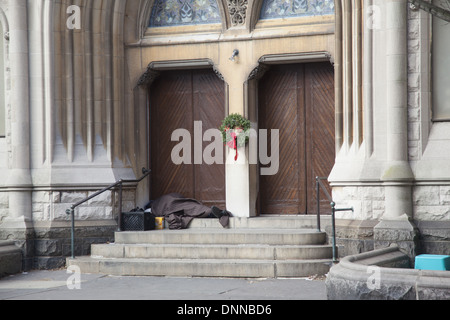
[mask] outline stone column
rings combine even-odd
[[[249,151],[248,147],[238,147],[238,160],[234,161],[235,151],[227,147],[226,150],[226,209],[231,212],[236,217],[250,217],[256,215],[255,207],[256,201],[256,181],[254,169],[249,162]],[[220,51],[227,54],[221,54],[218,66],[228,86],[228,114],[238,113],[248,118],[248,106],[246,106],[246,84],[248,76],[252,69],[249,62],[252,60],[252,50],[249,44],[238,44],[231,42],[228,44],[224,44]],[[234,61],[230,61],[229,58],[235,49],[239,49],[239,54]]]
[[[407,0],[388,0],[385,8],[386,18],[386,63],[387,143],[387,165],[382,177],[385,187],[385,212],[380,222],[374,229],[375,245],[382,247],[394,242],[398,243],[410,256],[414,256],[416,248],[415,243],[417,233],[412,221],[412,198],[411,185],[414,178],[408,161],[407,134]]]
[[[25,258],[32,253],[32,249],[30,237],[32,230],[31,222],[32,206],[30,163],[30,120],[29,97],[28,28],[27,0],[8,0],[8,15],[10,30],[10,39],[9,52],[11,75],[11,89],[10,93],[11,115],[11,156],[9,164],[10,169],[7,181],[9,196],[9,215],[1,226],[0,238],[6,238],[15,239],[19,245],[23,246]],[[27,264],[25,260],[25,269]]]
[[[249,217],[255,215],[255,205],[252,201],[251,192],[251,175],[248,154],[246,147],[238,147],[238,158],[235,162],[235,150],[226,147],[226,207],[228,211],[232,212],[235,217]],[[232,79],[229,90],[231,99],[230,98],[229,114],[236,113],[245,115],[244,108],[244,93],[243,86],[246,79],[242,77],[238,77]]]

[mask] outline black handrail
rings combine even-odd
[[[333,202],[332,197],[331,197],[322,181],[322,180],[326,180],[329,178],[325,177],[316,177],[316,188],[317,208],[317,228],[319,232],[321,230],[320,221],[320,189],[321,187],[330,203]]]
[[[122,202],[122,192],[124,183],[138,183],[148,176],[152,171],[142,167],[142,177],[136,180],[127,180],[121,179],[110,185],[106,187],[78,202],[74,204],[68,209],[66,210],[66,214],[71,215],[71,257],[75,259],[74,248],[74,238],[75,222],[74,214],[75,208],[95,197],[105,192],[114,188],[119,187],[119,208],[118,231],[121,231]]]
[[[321,231],[320,224],[320,187],[323,190],[327,198],[330,202],[331,209],[332,225],[332,245],[333,263],[336,263],[338,261],[337,256],[336,238],[335,217],[335,211],[354,211],[353,207],[349,208],[336,209],[335,206],[336,205],[331,196],[326,189],[322,181],[329,179],[326,177],[316,177],[316,190],[317,196],[316,194],[317,202],[317,227],[318,231]]]

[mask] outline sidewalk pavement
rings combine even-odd
[[[324,277],[277,279],[203,278],[149,277],[136,276],[132,277],[95,274],[78,274],[69,272],[65,269],[46,271],[32,271],[5,277],[0,280],[0,300],[180,300],[200,301],[229,300],[326,300],[326,293]]]

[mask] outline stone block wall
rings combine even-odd
[[[373,250],[375,246],[374,233],[374,227],[381,221],[384,211],[384,205],[385,189],[381,186],[353,186],[349,187],[334,187],[333,196],[337,208],[353,207],[355,211],[336,212],[336,227],[337,243],[340,247],[340,255],[344,256]],[[450,185],[417,185],[412,188],[413,202],[413,223],[419,231],[419,252],[434,254],[450,254]],[[331,232],[330,226],[327,231]]]
[[[424,186],[415,186],[413,189],[413,201],[414,217],[416,220],[427,221],[443,221],[450,222],[450,185],[429,185]]]
[[[65,212],[75,203],[82,200],[91,195],[98,190],[79,190],[75,191],[60,190],[36,191],[32,193],[32,229],[30,229],[26,247],[23,243],[15,243],[24,250],[24,269],[52,269],[64,266],[66,257],[71,255],[71,217]],[[96,243],[114,242],[114,232],[118,229],[119,199],[117,191],[108,191],[75,208],[75,256],[89,255],[91,244]],[[135,189],[124,189],[122,196],[122,211],[128,211],[135,208]],[[8,205],[8,192],[0,192],[0,221],[7,216],[9,210]],[[0,223],[0,237],[6,240],[11,237],[11,230],[2,232]]]
[[[33,193],[32,199],[33,217],[33,221],[66,221],[71,218],[66,214],[66,210],[76,203],[92,195],[95,191],[39,191]],[[75,213],[75,219],[79,221],[94,220],[111,220],[116,218],[118,213],[118,197],[117,192],[107,191],[88,201],[76,208]],[[133,191],[124,191],[122,196],[123,198],[123,208],[126,210],[132,209],[135,203]]]
[[[333,187],[333,199],[336,204],[336,208],[346,208],[353,207],[354,211],[344,211],[336,213],[336,219],[343,219],[366,220],[379,220],[383,215],[385,207],[385,191],[383,186],[350,186],[346,187]]]
[[[360,186],[338,187],[333,188],[333,199],[336,204],[336,208],[348,208],[352,207],[354,211],[346,211],[336,212],[336,234],[339,251],[340,256],[344,256],[374,250],[374,233],[373,228],[376,226],[383,215],[385,208],[385,190],[383,186],[373,186]],[[331,227],[328,227],[327,232],[331,235]]]

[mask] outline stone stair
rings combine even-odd
[[[181,230],[159,230],[136,232],[116,232],[114,243],[91,245],[91,256],[68,258],[66,264],[79,266],[82,273],[99,273],[115,275],[140,276],[178,276],[201,277],[237,277],[252,278],[301,277],[326,274],[331,266],[332,258],[332,248],[327,243],[327,233],[315,229],[315,220],[308,216],[276,216],[278,217],[238,218],[230,218],[230,228],[223,229],[216,219],[196,219],[192,221],[189,229]],[[326,223],[326,217],[322,219]]]

